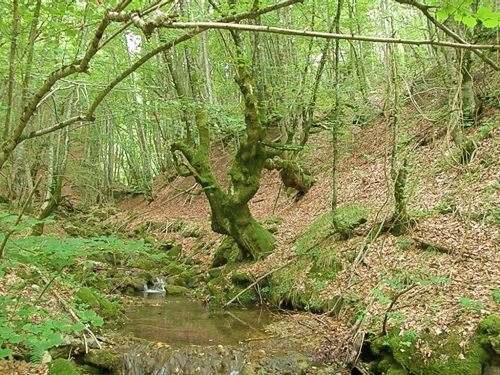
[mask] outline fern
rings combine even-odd
[[[43,354],[43,350],[35,345],[30,348],[29,360],[31,363],[40,364],[42,360]]]

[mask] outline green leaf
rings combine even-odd
[[[384,303],[390,303],[392,300],[389,298],[382,295],[381,295],[377,297],[378,301]]]
[[[104,322],[103,318],[102,318],[98,316],[97,317],[91,320],[92,325],[96,327],[101,327],[104,323]]]
[[[498,20],[490,19],[483,21],[483,26],[487,28],[494,28],[498,26],[499,25]]]
[[[10,334],[14,332],[14,330],[10,327],[0,327],[0,332],[2,336]]]
[[[78,332],[82,331],[86,328],[85,327],[82,323],[77,323],[70,326],[70,327],[73,331]]]
[[[500,303],[500,289],[497,289],[492,292],[492,297],[497,301],[495,302]]]
[[[45,350],[49,349],[64,342],[60,334],[56,333],[52,333],[48,334],[45,334],[41,340],[36,340],[33,344],[36,348],[42,351]]]
[[[447,19],[449,15],[448,12],[443,9],[439,9],[441,10],[436,11],[436,17],[441,20],[445,20]]]
[[[77,36],[77,35],[79,31],[74,29],[67,29],[69,30],[65,30],[65,34],[70,37],[74,37]]]
[[[10,349],[6,348],[7,349],[1,349],[0,347],[0,358],[3,358],[8,356],[12,354],[14,352]]]
[[[474,17],[467,15],[463,17],[462,22],[467,26],[472,28],[476,26],[477,22],[477,21]]]
[[[490,17],[491,13],[492,15],[492,11],[490,8],[484,7],[482,7],[478,9],[476,13],[477,17],[481,19]]]
[[[8,339],[9,342],[13,344],[17,344],[24,340],[26,337],[26,335],[15,335]]]
[[[33,314],[33,313],[37,311],[37,308],[33,306],[28,306],[28,307],[20,309],[18,313],[18,315],[23,316],[29,316]]]

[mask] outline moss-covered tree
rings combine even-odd
[[[175,142],[172,146],[172,150],[177,156],[178,167],[180,173],[186,176],[191,174],[201,186],[210,203],[212,228],[215,232],[227,235],[233,238],[241,249],[255,259],[260,259],[270,254],[275,246],[275,240],[272,234],[252,217],[248,204],[260,187],[261,174],[266,161],[276,155],[278,151],[266,148],[265,117],[259,112],[257,100],[257,89],[242,48],[242,42],[237,32],[232,32],[233,39],[236,47],[236,75],[235,80],[242,94],[244,103],[244,115],[246,127],[228,172],[229,181],[227,189],[223,189],[221,185],[217,180],[211,168],[209,159],[210,135],[207,119],[200,102],[197,103],[195,118],[199,136],[199,146],[195,150],[186,142]]]

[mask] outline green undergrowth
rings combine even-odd
[[[112,236],[64,238],[45,236],[29,236],[31,227],[39,222],[27,216],[18,221],[19,216],[0,211],[0,242],[8,238],[0,263],[0,278],[2,285],[0,296],[0,357],[14,356],[35,362],[40,362],[43,352],[57,346],[74,345],[75,341],[81,339],[82,350],[84,345],[81,332],[88,328],[99,335],[103,326],[120,322],[123,318],[118,292],[132,292],[142,290],[144,284],[151,283],[158,277],[165,279],[167,294],[185,294],[204,280],[199,266],[183,256],[181,246],[171,242],[149,244],[144,239],[130,240]],[[110,213],[106,211],[94,217],[98,220],[105,220]],[[6,282],[17,277],[20,282]],[[58,295],[52,292],[56,285]],[[76,295],[68,297],[73,289]]]
[[[333,228],[332,213],[327,213],[317,218],[297,241],[295,250],[297,258],[284,268],[278,270],[257,283],[254,277],[241,270],[246,262],[233,240],[227,239],[221,244],[215,253],[208,274],[206,289],[212,301],[223,302],[236,298],[235,302],[245,305],[269,301],[279,307],[303,310],[319,313],[340,311],[343,302],[341,298],[326,298],[324,293],[331,284],[336,282],[338,272],[342,269],[341,241],[338,241]],[[346,227],[354,228],[359,220],[366,215],[366,210],[359,206],[353,207],[349,206],[339,211],[339,217]],[[279,230],[277,226],[282,223],[280,218],[271,218],[264,223],[267,227]],[[255,283],[252,289],[245,289]]]
[[[341,239],[351,237],[353,229],[366,220],[367,211],[364,207],[357,205],[349,205],[341,208],[337,211],[335,227],[331,212],[322,215],[317,218],[297,241],[296,247],[297,259],[288,266],[274,273],[269,277],[268,298],[277,306],[310,311],[317,313],[329,312],[334,313],[341,309],[343,302],[342,297],[326,298],[323,292],[332,284],[336,282],[338,272],[342,270],[343,259],[341,249],[344,241],[339,241],[334,234],[338,233]]]
[[[411,375],[483,375],[483,368],[490,366],[498,366],[500,351],[500,315],[490,315],[481,322],[468,345],[464,345],[463,338],[457,334],[442,335],[437,337],[426,333],[420,334],[409,331],[403,333],[399,328],[392,329],[386,336],[378,338],[371,343],[371,350],[378,360],[371,362],[371,371],[376,374]]]

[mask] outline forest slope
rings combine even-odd
[[[431,127],[416,116],[416,110],[409,104],[401,118],[403,136],[409,141],[400,145],[401,154],[411,149],[407,189],[411,215],[418,223],[403,238],[384,233],[362,253],[369,228],[389,217],[393,208],[392,188],[389,176],[391,142],[386,119],[381,115],[372,123],[352,129],[343,136],[341,161],[339,167],[339,206],[362,205],[369,213],[366,228],[361,228],[359,235],[338,244],[343,266],[336,279],[324,281],[320,295],[326,300],[341,295],[347,302],[341,316],[354,317],[364,310],[367,318],[365,329],[377,331],[391,299],[403,291],[392,308],[398,314],[388,321],[389,325],[419,332],[428,331],[438,334],[452,329],[465,334],[472,333],[480,320],[490,313],[500,313],[499,289],[500,285],[500,170],[499,155],[500,129],[497,125],[498,114],[492,108],[477,124],[468,129],[471,136],[476,137],[478,148],[471,163],[466,166],[456,163],[453,157],[455,150],[446,136],[439,137],[424,146],[418,146],[414,140],[424,137]],[[280,217],[282,221],[276,234],[278,245],[277,250],[264,261],[247,266],[245,271],[257,278],[295,256],[295,242],[317,218],[331,210],[332,183],[331,172],[332,149],[330,131],[324,130],[313,135],[303,155],[305,164],[315,177],[316,183],[306,195],[296,202],[294,195],[283,191],[277,171],[264,171],[259,192],[250,203],[251,209],[257,220]],[[130,229],[147,220],[165,225],[156,234],[156,238],[176,237],[183,245],[183,252],[209,265],[212,251],[199,251],[197,238],[186,238],[169,231],[169,227],[180,220],[187,226],[202,231],[204,243],[220,244],[222,237],[210,231],[208,203],[203,195],[189,195],[198,188],[193,181],[179,178],[158,191],[158,199],[149,204],[137,196],[121,202],[122,213],[119,219],[124,221],[127,210],[137,212],[139,217],[128,224]],[[223,178],[230,158],[222,151],[214,148],[212,163],[218,177]],[[343,319],[332,325],[343,331],[349,326]],[[298,276],[295,287],[301,289],[301,280]]]

